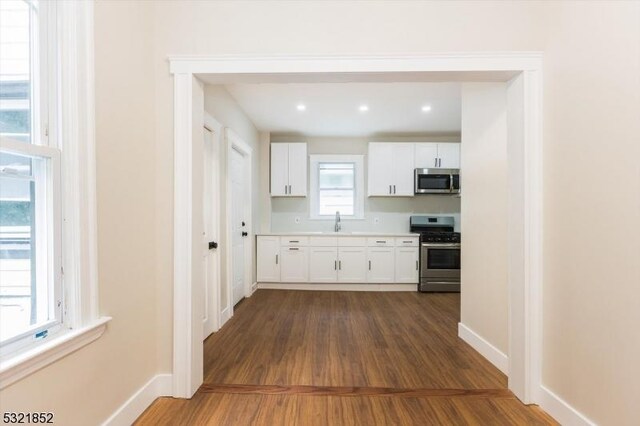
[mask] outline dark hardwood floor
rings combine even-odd
[[[229,425],[324,424],[452,424],[556,424],[539,408],[522,405],[506,388],[507,381],[504,375],[457,336],[460,306],[459,294],[442,294],[260,290],[237,306],[234,317],[219,331],[205,341],[205,383],[191,401],[159,398],[139,419],[137,424]]]

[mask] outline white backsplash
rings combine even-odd
[[[428,195],[409,198],[365,198],[365,218],[361,220],[343,219],[341,222],[343,232],[409,232],[409,218],[413,215],[450,216],[455,217],[455,230],[460,232],[460,198],[434,195]],[[308,198],[274,198],[272,201],[271,232],[308,232],[312,231],[331,232],[334,228],[334,219],[326,220],[309,219]]]

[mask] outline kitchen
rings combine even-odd
[[[452,83],[287,85],[277,92],[278,103],[272,107],[275,112],[287,107],[296,113],[287,124],[277,122],[272,113],[269,117],[260,116],[256,106],[267,101],[265,93],[276,95],[275,88],[258,87],[262,96],[257,103],[254,87],[230,87],[229,91],[261,128],[269,124],[269,179],[270,229],[257,234],[257,288],[312,290],[460,292],[460,127],[461,115],[460,84]],[[319,85],[325,91],[319,99],[315,96]],[[316,122],[325,123],[321,128],[314,127]]]

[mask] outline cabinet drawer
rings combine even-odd
[[[419,245],[419,241],[418,237],[399,237],[395,238],[395,246],[398,247],[418,247]]]
[[[367,241],[368,240],[364,237],[339,237],[338,240],[338,246],[341,247],[366,247]]]
[[[393,238],[381,237],[370,237],[372,238],[368,238],[367,245],[370,247],[381,247],[394,246],[394,240]]]
[[[280,237],[280,245],[283,246],[308,246],[308,242],[309,238],[305,236],[288,236],[284,237]]]
[[[314,247],[337,247],[338,243],[338,238],[336,237],[309,237],[309,246]]]

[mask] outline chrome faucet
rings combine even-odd
[[[335,221],[334,230],[336,232],[340,232],[341,228],[341,223],[340,215],[339,211],[336,211]]]

